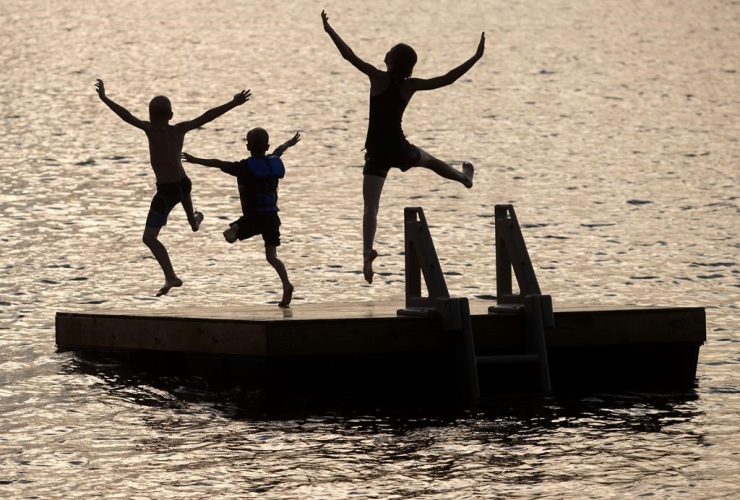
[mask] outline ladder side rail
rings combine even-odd
[[[496,266],[497,296],[499,300],[503,297],[511,296],[513,294],[512,287],[512,267],[509,253],[506,247],[506,234],[507,216],[506,205],[495,205],[495,236]]]
[[[421,297],[421,277],[420,266],[417,251],[414,245],[414,235],[418,228],[416,225],[416,208],[410,207],[405,207],[404,212],[405,268],[405,285],[406,307],[411,307],[410,302]]]
[[[527,347],[527,352],[536,353],[539,359],[539,367],[540,383],[542,391],[548,397],[551,393],[551,387],[546,344],[544,331],[543,312],[540,301],[541,295],[527,295],[525,301],[524,313],[525,315],[525,331]]]
[[[532,294],[541,294],[540,289],[521,229],[512,205],[508,205],[506,211],[510,216],[503,228],[504,239],[506,248],[510,262],[514,270],[519,287],[521,297]]]
[[[451,334],[453,339],[456,373],[460,394],[466,399],[476,399],[480,397],[479,381],[477,371],[477,365],[468,298],[445,298],[436,300],[437,310],[442,320],[443,329]]]
[[[423,315],[434,314],[436,307],[435,300],[442,298],[449,298],[449,293],[428,225],[421,207],[406,207],[404,211],[405,261],[405,289],[406,301],[405,308],[398,311],[399,315]],[[421,281],[423,275],[427,296],[423,296]]]
[[[421,271],[427,288],[428,296],[431,299],[450,297],[447,286],[430,232],[426,226],[420,226],[420,230],[415,232],[413,243]]]

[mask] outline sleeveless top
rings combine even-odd
[[[409,144],[403,132],[401,124],[404,112],[408,103],[403,99],[398,82],[392,78],[389,86],[380,94],[370,96],[369,119],[365,148],[369,154],[382,154],[401,149]]]

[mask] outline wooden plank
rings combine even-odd
[[[57,313],[57,343],[62,349],[93,348],[159,350],[276,357],[288,356],[341,355],[446,351],[452,349],[452,338],[442,331],[439,317],[397,317],[396,310],[403,307],[403,301],[343,304],[317,304],[297,305],[285,311],[275,306],[153,310],[144,312],[103,310],[86,313]],[[548,347],[614,345],[658,343],[704,342],[706,338],[704,308],[601,307],[597,308],[559,308],[555,313],[555,328],[546,332]],[[475,301],[470,303],[475,346],[479,351],[517,349],[523,345],[523,316],[510,314],[487,314],[489,302]]]
[[[89,316],[56,315],[56,335],[57,345],[63,349],[94,349],[145,350],[262,356],[266,356],[266,327],[262,325],[206,321],[174,321],[143,317]]]
[[[555,313],[555,328],[546,332],[548,346],[577,346],[657,343],[706,342],[706,322],[704,308],[683,308],[671,309],[647,308],[623,311],[596,310],[590,311],[567,311]]]

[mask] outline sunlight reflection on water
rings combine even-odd
[[[418,76],[433,76],[458,64],[473,54],[479,31],[487,31],[487,56],[452,87],[414,96],[403,123],[410,140],[442,158],[476,163],[476,186],[470,192],[425,172],[391,173],[384,189],[378,231],[378,279],[370,288],[361,276],[361,166],[367,111],[368,83],[338,55],[319,25],[320,5],[287,1],[270,10],[252,2],[124,2],[114,3],[13,1],[3,2],[0,161],[0,497],[124,496],[146,498],[315,498],[612,498],[641,496],[712,498],[738,496],[738,393],[740,278],[738,104],[738,5],[728,1],[594,3],[559,0],[492,5],[482,2],[344,3],[328,8],[336,28],[361,56],[378,65],[390,45],[405,40],[419,52]],[[264,125],[278,144],[300,129],[304,141],[285,155],[287,174],[280,191],[283,242],[279,252],[296,286],[295,303],[396,299],[403,296],[403,207],[423,205],[452,295],[486,299],[495,292],[492,214],[495,203],[514,203],[542,287],[557,303],[707,306],[708,342],[702,349],[696,392],[673,395],[616,395],[491,402],[473,413],[453,408],[266,407],[255,394],[206,387],[201,381],[153,378],[54,351],[54,313],[85,308],[159,308],[187,303],[205,307],[278,303],[280,286],[258,243],[224,244],[220,233],[240,209],[232,177],[189,165],[195,205],[207,215],[201,232],[193,235],[179,210],[161,235],[186,286],[157,300],[161,272],[140,239],[154,184],[143,134],[121,122],[97,100],[92,83],[104,77],[111,97],[143,117],[150,97],[163,92],[172,98],[176,120],[191,118],[247,87],[255,94],[251,102],[188,136],[185,149],[201,156],[236,160],[246,155],[241,139],[248,128]]]

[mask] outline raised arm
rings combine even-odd
[[[321,16],[324,29],[333,41],[343,58],[348,61],[361,72],[372,78],[379,78],[383,76],[384,72],[382,71],[358,57],[352,50],[341,38],[330,25],[328,21],[328,16],[322,9]]]
[[[192,120],[179,123],[176,126],[185,130],[185,132],[198,128],[219,117],[228,111],[247,102],[251,96],[251,90],[244,90],[234,95],[232,100],[227,103],[207,111],[197,118]]]
[[[413,91],[417,91],[432,90],[452,84],[472,68],[475,64],[483,55],[485,47],[485,33],[482,33],[475,55],[459,66],[451,70],[444,75],[428,79],[414,78],[409,79],[407,85]]]
[[[228,168],[233,162],[226,162],[221,160],[213,159],[206,159],[198,158],[189,154],[185,152],[182,152],[181,155],[182,160],[186,162],[191,163],[202,165],[208,167],[217,168],[221,169]]]
[[[281,156],[286,150],[295,145],[301,140],[300,133],[296,133],[292,138],[281,145],[274,150],[272,154],[276,156]]]
[[[149,126],[149,122],[138,119],[126,109],[113,101],[106,96],[104,83],[101,79],[97,79],[95,86],[100,99],[117,115],[126,122],[140,129],[144,130]]]

